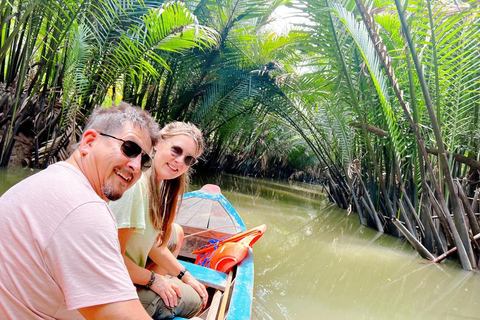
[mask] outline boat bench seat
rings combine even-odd
[[[179,262],[187,268],[192,275],[194,277],[200,282],[204,284],[205,286],[210,287],[224,291],[226,287],[227,281],[227,274],[216,270],[199,266],[195,264],[179,260]],[[187,319],[180,317],[176,317],[172,320],[187,320]]]
[[[196,278],[200,282],[204,284],[205,286],[210,287],[224,291],[226,287],[227,283],[227,274],[213,269],[207,268],[188,262],[182,261],[178,261],[188,269],[192,276]]]

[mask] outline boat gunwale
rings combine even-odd
[[[250,319],[253,299],[253,291],[254,269],[253,252],[251,248],[249,248],[248,254],[236,267],[236,276],[234,279],[235,284],[231,296],[231,298],[227,314],[225,319],[240,320],[245,320]],[[196,197],[205,199],[218,201],[223,206],[227,213],[233,217],[234,221],[241,232],[247,230],[246,226],[238,213],[235,209],[222,193],[213,193],[197,190],[185,194],[183,199],[187,199]]]

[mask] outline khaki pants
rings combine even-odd
[[[181,288],[182,298],[178,298],[178,305],[173,308],[166,307],[160,296],[150,289],[146,289],[142,286],[137,286],[137,291],[140,301],[147,312],[152,318],[157,320],[162,319],[171,319],[177,316],[185,318],[190,318],[196,315],[201,309],[203,305],[203,301],[197,292],[190,286],[185,284],[176,278],[171,278],[169,279]]]

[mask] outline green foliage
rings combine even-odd
[[[343,22],[345,23],[346,27],[352,35],[355,40],[368,68],[382,107],[383,114],[388,130],[389,138],[391,139],[396,161],[400,162],[405,148],[404,136],[398,124],[401,118],[392,107],[389,96],[387,80],[382,71],[381,65],[373,44],[363,23],[358,23],[352,13],[348,12],[345,8],[338,5],[332,5],[335,11]]]
[[[3,31],[0,41],[1,82],[16,89],[12,103],[1,112],[13,115],[12,121],[0,119],[3,131],[0,146],[6,160],[23,118],[33,114],[44,113],[34,123],[31,134],[49,156],[37,162],[58,160],[54,155],[76,140],[75,128],[81,125],[93,107],[107,100],[124,99],[151,112],[161,124],[174,120],[192,121],[203,129],[212,152],[220,164],[225,159],[236,158],[239,166],[246,164],[265,172],[271,166],[323,167],[341,184],[351,164],[358,158],[372,183],[383,176],[389,177],[392,190],[396,179],[404,181],[413,175],[419,184],[419,155],[411,126],[399,103],[362,20],[353,0],[335,1],[300,0],[296,1],[238,0],[148,1],[33,1],[0,2],[3,12],[0,26]],[[437,110],[445,143],[450,151],[478,153],[478,113],[479,69],[478,48],[479,35],[478,8],[474,2],[455,5],[447,1],[409,1],[405,10]],[[390,1],[373,1],[365,3],[374,18],[373,23],[389,56],[399,85],[427,144],[435,146],[430,120],[416,73],[412,67],[395,5]],[[281,30],[273,28],[274,10],[285,5],[291,8],[292,25]],[[386,132],[388,137],[378,136],[366,125]],[[395,163],[401,168],[401,177],[394,178]]]
[[[26,2],[2,2],[0,6],[4,9],[1,21],[2,39],[0,43],[0,79],[6,86],[15,88],[13,103],[2,107],[6,114],[13,114],[12,119],[6,119],[5,127],[0,144],[1,165],[6,165],[12,150],[15,136],[23,123],[38,112],[44,116],[36,120],[31,132],[25,130],[24,134],[34,135],[37,145],[44,143],[47,147],[41,152],[50,154],[40,160],[37,148],[34,162],[38,165],[58,160],[55,156],[75,138],[73,127],[82,124],[92,108],[104,101],[107,92],[125,77],[142,83],[142,79],[159,80],[162,69],[171,70],[165,59],[172,53],[178,54],[195,49],[208,50],[217,43],[218,34],[210,28],[200,25],[196,17],[182,2],[174,1],[162,4],[157,1],[45,1],[37,0]],[[56,100],[62,101],[62,111],[55,108]],[[12,19],[15,13],[20,19]],[[25,106],[19,110],[20,105]]]
[[[180,2],[169,2],[160,7],[149,7],[146,3],[140,2],[133,4],[129,2],[122,3],[123,7],[119,5],[111,7],[109,3],[102,3],[86,21],[91,33],[95,35],[94,42],[96,50],[93,56],[100,58],[92,60],[89,71],[90,90],[84,92],[85,100],[91,101],[91,106],[100,103],[103,99],[108,89],[118,81],[122,75],[128,74],[131,79],[138,79],[146,75],[151,76],[153,81],[157,81],[160,76],[159,69],[169,70],[168,64],[161,54],[167,52],[172,52],[176,53],[195,48],[212,46],[216,41],[216,33],[209,28],[199,25],[195,16],[185,8],[184,4]]]

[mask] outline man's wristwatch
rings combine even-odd
[[[152,284],[154,283],[155,279],[155,274],[153,270],[149,270],[151,271],[151,278],[149,282],[145,287],[147,289],[149,289]]]

